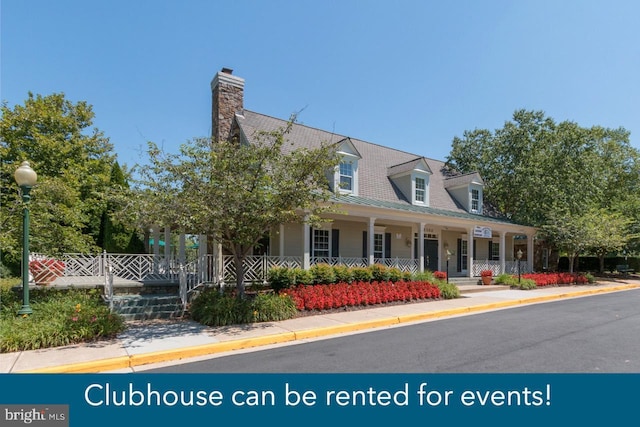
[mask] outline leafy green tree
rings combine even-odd
[[[585,251],[589,246],[588,231],[584,228],[585,217],[570,214],[566,209],[562,211],[556,211],[549,214],[549,222],[541,226],[541,231],[546,240],[561,252],[566,254],[569,260],[569,271],[573,273],[575,261],[579,255]]]
[[[144,252],[144,246],[138,235],[138,231],[136,227],[128,225],[125,221],[120,220],[120,216],[117,211],[121,209],[120,204],[122,200],[114,195],[120,195],[128,193],[129,188],[129,184],[124,172],[117,161],[112,166],[110,177],[109,194],[106,208],[102,215],[101,222],[100,233],[97,240],[97,244],[104,250],[110,253],[139,253]]]
[[[599,211],[602,215],[623,216],[628,222],[629,237],[637,236],[640,226],[640,152],[629,144],[629,132],[622,128],[611,129],[595,126],[587,129],[569,121],[557,123],[540,111],[518,110],[502,128],[492,131],[479,129],[465,132],[462,138],[455,137],[446,163],[452,170],[465,173],[478,171],[485,181],[484,200],[515,222],[543,228],[550,243],[566,250],[569,255],[579,253],[587,249],[585,245],[599,246],[586,241],[578,242],[574,237],[590,238],[574,227],[585,220],[584,212]],[[631,247],[636,240],[629,239]],[[570,230],[575,236],[567,235]]]
[[[632,219],[618,212],[611,212],[605,209],[595,209],[584,214],[582,225],[586,232],[588,241],[587,251],[598,256],[599,260],[599,269],[600,273],[604,273],[605,263],[605,257],[611,253],[617,253],[624,249],[632,239],[638,237],[630,232],[630,227],[632,223]]]
[[[35,252],[45,252],[53,255],[64,252],[89,252],[97,249],[96,240],[99,233],[100,219],[106,205],[105,191],[108,186],[110,173],[114,158],[112,146],[102,132],[92,126],[94,114],[90,105],[83,101],[72,103],[61,93],[45,96],[29,94],[24,104],[11,108],[4,102],[1,107],[2,117],[0,124],[0,241],[3,261],[10,265],[19,263],[21,246],[21,205],[18,187],[13,178],[13,173],[23,160],[28,160],[38,175],[38,183],[32,191],[31,214],[31,249]]]
[[[243,261],[264,235],[280,223],[308,221],[314,223],[320,221],[319,215],[331,208],[325,203],[331,195],[325,173],[338,165],[334,146],[326,145],[313,149],[290,151],[282,150],[293,122],[293,118],[286,127],[270,132],[257,132],[254,143],[246,144],[229,141],[213,142],[209,139],[196,139],[181,146],[179,155],[164,154],[154,143],[149,145],[150,167],[145,169],[138,196],[139,208],[144,206],[147,216],[159,224],[170,225],[189,232],[210,235],[234,256],[237,280],[236,285],[239,297],[244,295],[244,272]]]

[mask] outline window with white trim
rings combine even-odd
[[[384,234],[382,233],[374,233],[374,258],[384,258]]]
[[[471,192],[471,211],[477,213],[479,212],[479,202],[480,198],[478,189],[472,189]]]
[[[330,257],[330,230],[324,229],[313,229],[313,256],[318,257]]]
[[[500,260],[500,244],[497,242],[492,242],[491,249],[491,255],[490,253],[491,258],[489,259],[494,260]]]
[[[426,182],[424,178],[419,177],[415,177],[415,201],[420,203],[424,203],[425,201],[426,186]]]
[[[339,169],[339,182],[341,191],[349,192],[353,192],[353,183],[354,177],[353,170],[353,166],[352,162],[340,162]]]

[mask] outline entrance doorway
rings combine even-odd
[[[437,239],[424,239],[424,264],[423,266],[425,270],[436,271],[438,270],[439,258],[438,253],[439,253],[438,249],[439,247]],[[414,258],[418,260],[418,240],[416,236],[414,239]]]
[[[425,255],[424,262],[424,269],[432,271],[438,271],[438,240],[424,240],[424,251]]]

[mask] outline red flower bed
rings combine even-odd
[[[398,301],[406,301],[422,299],[432,299],[440,297],[440,291],[437,286],[427,282],[404,281],[393,282],[368,282],[340,283],[325,285],[299,285],[298,287],[282,291],[282,293],[292,297],[298,310],[319,310],[351,306],[363,306]]]
[[[533,273],[520,276],[526,279],[533,279],[538,287],[553,285],[576,284],[584,284],[588,283],[588,279],[584,275],[577,273]]]
[[[439,271],[435,271],[434,274],[434,276],[436,279],[445,280],[447,279],[447,273],[445,272]]]

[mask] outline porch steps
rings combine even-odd
[[[183,310],[180,298],[176,295],[115,295],[112,300],[113,304],[113,311],[121,315],[125,321],[137,321],[161,319],[171,319],[183,317]]]

